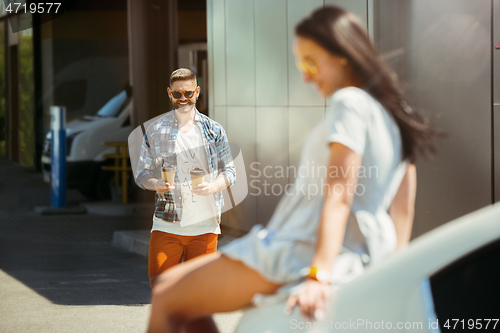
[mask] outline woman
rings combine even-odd
[[[395,77],[382,62],[357,19],[353,15],[335,7],[328,7],[316,11],[297,26],[294,53],[305,81],[313,83],[322,96],[331,98],[326,118],[316,126],[305,144],[300,167],[308,170],[299,174],[292,191],[283,197],[267,227],[255,226],[248,235],[229,244],[216,254],[203,256],[168,270],[162,277],[153,294],[149,332],[177,332],[184,328],[189,332],[218,331],[209,316],[214,313],[233,311],[252,304],[256,295],[272,295],[282,287],[305,280],[299,293],[288,298],[287,305],[288,311],[298,305],[304,315],[310,318],[320,318],[332,287],[345,282],[362,273],[366,265],[380,261],[408,243],[410,237],[416,186],[416,171],[411,162],[419,150],[425,151],[431,148],[432,131],[416,112],[411,110],[399,90]]]

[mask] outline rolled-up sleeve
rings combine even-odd
[[[220,126],[220,132],[217,138],[216,142],[216,146],[219,163],[219,167],[220,173],[226,176],[229,181],[229,186],[234,185],[236,181],[236,169],[233,160],[229,143],[224,129]]]
[[[151,152],[151,143],[148,136],[146,131],[143,137],[140,156],[136,171],[136,176],[135,181],[138,186],[146,191],[146,188],[142,185],[141,181],[144,176],[149,175],[154,177],[153,169],[154,165],[154,158]]]

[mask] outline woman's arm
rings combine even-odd
[[[356,187],[358,170],[361,163],[361,157],[353,151],[340,143],[331,143],[328,173],[324,190],[324,202],[321,214],[316,248],[311,266],[330,271],[334,261],[340,252],[343,242],[347,221],[349,216],[354,192]],[[324,310],[325,304],[328,300],[330,289],[329,285],[323,285],[314,280],[309,279],[301,293],[290,297],[287,303],[287,307],[290,311],[295,305],[300,305],[302,313],[309,318],[319,319]],[[335,169],[339,172],[329,172]],[[332,173],[336,177],[331,177]]]
[[[389,208],[389,214],[392,219],[395,226],[397,238],[397,251],[407,246],[410,240],[414,215],[414,209],[416,194],[416,165],[410,164],[407,169],[406,173],[396,195],[393,200]]]
[[[311,265],[330,270],[334,261],[341,249],[343,242],[347,221],[349,216],[354,193],[357,182],[357,175],[361,161],[361,157],[345,146],[339,143],[331,143],[330,150],[329,170],[337,169],[336,177],[331,177],[327,174],[324,190],[324,203],[322,209],[318,233],[318,239],[315,254]]]

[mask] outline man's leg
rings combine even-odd
[[[184,250],[180,240],[179,236],[159,231],[152,231],[149,245],[148,262],[148,270],[151,288],[152,290],[160,274],[169,268],[181,262]]]
[[[217,234],[213,233],[209,233],[196,236],[183,238],[184,252],[183,259],[186,261],[204,254],[215,253],[217,249]],[[212,316],[210,316],[197,318],[196,320],[185,325],[185,332],[203,332],[207,333],[214,332],[218,332],[215,322],[214,322]]]
[[[187,237],[183,240],[184,250],[184,261],[194,258],[203,254],[214,253],[217,249],[217,234],[213,233],[208,233],[197,236]]]
[[[214,313],[234,311],[250,305],[253,297],[256,293],[272,294],[281,286],[264,279],[257,271],[250,268],[241,262],[233,260],[219,253],[214,253],[200,256],[190,260],[184,264],[173,267],[160,276],[158,283],[153,292],[151,314],[148,332],[152,333],[159,332],[179,332],[189,322],[201,317],[208,317]]]

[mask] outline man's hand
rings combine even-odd
[[[310,320],[319,320],[323,319],[325,312],[325,308],[330,298],[331,289],[330,285],[321,284],[317,281],[309,279],[305,283],[304,288],[296,295],[291,295],[286,302],[285,312],[290,314],[294,307],[298,305],[301,309],[301,313]]]
[[[213,182],[207,183],[209,182],[202,182],[193,188],[192,191],[195,194],[201,196],[207,196],[213,193],[217,192],[217,186]]]
[[[159,193],[163,193],[168,192],[176,188],[163,180],[158,179],[154,178],[150,178],[147,182],[147,188],[151,190],[153,190]]]

